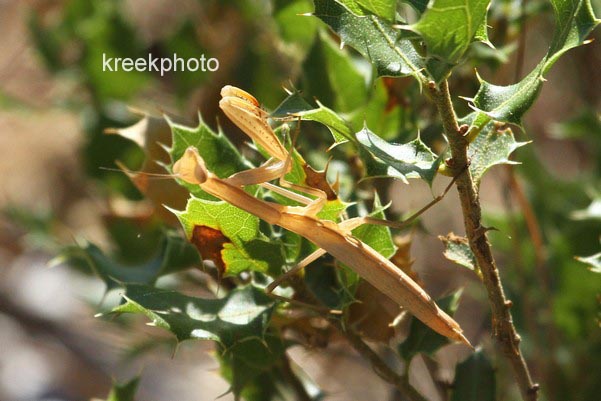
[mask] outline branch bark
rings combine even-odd
[[[499,273],[486,234],[486,230],[481,223],[481,208],[479,195],[472,179],[469,169],[464,168],[469,164],[467,151],[469,143],[464,135],[467,127],[459,127],[450,96],[447,80],[438,85],[433,82],[428,83],[428,90],[442,120],[445,133],[449,141],[452,157],[448,165],[455,171],[465,171],[456,179],[456,186],[459,194],[464,220],[464,224],[470,247],[476,258],[479,267],[482,273],[482,281],[487,291],[493,319],[492,323],[493,335],[512,368],[523,399],[527,401],[537,401],[539,385],[532,380],[528,366],[520,350],[520,337],[513,323],[510,309],[513,303],[505,297]]]

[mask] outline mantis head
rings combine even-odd
[[[186,182],[193,184],[202,184],[207,180],[209,173],[203,160],[195,147],[191,146],[186,149],[186,150],[181,158],[174,163],[173,168],[173,173]]]

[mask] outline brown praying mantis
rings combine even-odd
[[[435,331],[444,336],[471,346],[458,323],[437,306],[431,297],[404,272],[369,246],[352,235],[351,230],[363,224],[379,224],[399,228],[409,223],[443,197],[451,187],[452,182],[442,194],[404,222],[394,222],[366,217],[351,218],[338,223],[318,218],[317,214],[324,206],[327,200],[323,191],[291,183],[284,179],[285,174],[291,170],[291,156],[267,122],[267,113],[261,109],[257,100],[247,92],[231,86],[225,86],[221,92],[220,107],[231,120],[273,157],[259,167],[237,173],[223,180],[208,170],[197,149],[193,147],[187,148],[183,156],[173,164],[173,172],[177,177],[191,184],[197,184],[206,192],[252,214],[273,225],[277,225],[309,240],[319,248],[283,275],[273,281],[266,289],[269,294],[280,284],[327,252],[353,270],[360,276]],[[245,185],[260,185],[298,202],[304,206],[288,206],[256,198],[244,190]],[[289,190],[293,189],[316,197],[314,199]],[[268,182],[278,179],[281,187]]]

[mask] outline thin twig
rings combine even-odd
[[[510,310],[512,303],[505,297],[499,273],[486,234],[486,230],[481,223],[481,209],[479,196],[469,169],[457,179],[456,184],[462,208],[465,228],[471,249],[482,272],[482,279],[487,291],[493,319],[493,334],[505,356],[512,366],[517,383],[524,400],[531,401],[537,401],[539,385],[533,382],[527,365],[519,348],[520,338],[513,323]],[[447,80],[438,85],[432,82],[428,85],[429,91],[441,117],[444,129],[450,144],[452,159],[450,165],[457,169],[462,169],[469,164],[467,150],[469,144],[458,125],[450,95]]]

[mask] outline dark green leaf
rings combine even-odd
[[[418,54],[410,41],[402,38],[402,33],[397,29],[393,28],[392,24],[374,15],[359,16],[354,14],[347,8],[333,0],[314,0],[315,6],[315,15],[332,28],[340,37],[342,42],[354,48],[366,58],[370,60],[376,68],[378,76],[405,76],[410,75],[418,77],[422,76],[420,72],[425,66],[423,59]]]
[[[135,265],[124,264],[110,257],[94,244],[86,242],[78,246],[69,246],[58,256],[53,260],[52,265],[63,262],[74,263],[81,263],[89,268],[105,282],[108,290],[119,286],[123,283],[132,283],[153,284],[159,276],[183,270],[192,266],[201,264],[198,253],[194,247],[175,233],[167,232],[161,240],[157,254],[147,262]]]
[[[391,144],[385,141],[372,132],[366,126],[361,131],[356,134],[357,139],[361,145],[365,146],[371,153],[387,165],[397,170],[400,174],[399,178],[406,183],[408,178],[421,178],[431,186],[439,166],[441,159],[431,151],[429,147],[423,143],[419,137],[416,139],[406,144]]]
[[[233,290],[223,298],[215,299],[206,299],[187,296],[172,290],[168,290],[137,284],[129,284],[125,286],[124,303],[114,308],[110,313],[130,313],[146,315],[153,325],[167,330],[175,335],[178,341],[192,339],[217,341],[228,349],[241,342],[251,339],[259,339],[263,338],[269,322],[273,307],[273,301],[262,290],[252,286],[248,286]]]
[[[431,355],[442,346],[450,342],[447,338],[435,332],[417,319],[413,318],[410,323],[409,336],[400,345],[398,349],[399,354],[408,362],[418,353],[423,353]],[[453,294],[437,301],[438,306],[451,316],[455,313],[459,304],[459,300],[462,294],[462,289]]]
[[[496,389],[495,372],[491,364],[481,349],[478,349],[465,361],[457,366],[453,392],[451,401],[494,401]]]

